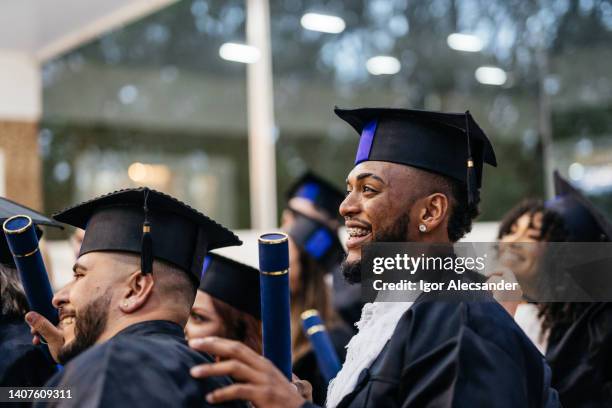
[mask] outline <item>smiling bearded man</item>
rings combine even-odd
[[[327,407],[543,407],[558,407],[557,393],[550,387],[550,371],[542,356],[502,307],[486,293],[477,301],[440,301],[430,294],[420,295],[415,302],[377,302],[364,305],[358,333],[349,344],[345,363],[328,390]],[[349,233],[344,271],[346,279],[360,281],[362,247],[369,242],[416,242],[448,245],[455,242],[471,229],[472,221],[478,213],[478,203],[484,163],[497,165],[491,143],[469,113],[455,114],[397,109],[367,109],[345,110],[336,109],[336,113],[351,125],[361,136],[355,164],[347,179],[347,196],[340,208]],[[210,339],[189,345],[222,357],[227,361],[192,369],[192,375],[199,377],[228,374],[244,383],[214,391],[208,397],[209,401],[219,402],[234,399],[248,399],[259,407],[313,407],[292,389],[274,366],[231,342]],[[461,279],[473,279],[472,274],[465,273]]]
[[[214,389],[231,383],[230,378],[216,378],[201,382],[189,376],[186,371],[193,365],[212,362],[212,358],[186,347],[183,330],[188,319],[207,250],[242,243],[233,233],[209,218],[168,195],[144,188],[121,190],[67,209],[55,216],[57,220],[86,230],[78,258],[73,268],[74,279],[53,296],[53,304],[59,311],[60,323],[58,329],[38,313],[31,312],[25,317],[40,343],[40,336],[44,337],[54,358],[65,365],[64,369],[53,377],[47,386],[70,390],[70,399],[62,399],[57,404],[62,407],[123,407],[176,407],[208,406],[203,397]],[[245,407],[244,403],[236,402],[233,407]]]

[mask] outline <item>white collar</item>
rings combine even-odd
[[[364,369],[370,367],[392,335],[402,315],[412,306],[413,302],[376,302],[364,304],[360,321],[356,323],[359,332],[350,340],[347,346],[347,355],[341,370],[328,386],[326,408],[335,408],[345,396],[354,390],[359,376]]]

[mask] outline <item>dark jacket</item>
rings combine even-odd
[[[55,364],[49,355],[39,346],[33,346],[29,327],[21,317],[14,317],[0,316],[0,387],[41,387],[56,371]]]
[[[56,405],[63,407],[209,407],[205,400],[205,395],[214,389],[231,384],[230,378],[218,377],[200,380],[191,377],[189,370],[195,365],[212,362],[210,356],[198,352],[188,347],[184,338],[183,329],[177,324],[167,321],[150,321],[131,325],[106,342],[88,349],[66,365],[63,371],[54,376],[47,385],[71,390],[72,398],[61,401]],[[245,403],[236,402],[229,404],[220,404],[214,406],[233,407],[246,407]]]
[[[423,294],[401,318],[392,336],[371,367],[362,371],[355,389],[342,400],[339,406],[343,408],[446,407],[559,407],[556,391],[550,388],[550,370],[541,355],[505,310],[494,301],[463,302],[446,301],[433,301]],[[307,403],[303,408],[315,406]]]
[[[576,321],[570,324],[557,326],[552,329],[549,337],[546,358],[552,370],[552,385],[558,390],[561,403],[567,407],[612,407],[612,303],[592,303],[582,312]]]

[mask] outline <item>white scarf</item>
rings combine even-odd
[[[376,302],[364,304],[360,321],[356,323],[359,332],[350,340],[347,346],[347,355],[341,370],[329,384],[326,403],[326,408],[335,408],[345,396],[354,390],[359,376],[364,369],[370,367],[392,335],[402,315],[412,306],[413,302]]]

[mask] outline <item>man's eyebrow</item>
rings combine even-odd
[[[356,176],[356,180],[361,180],[365,178],[371,177],[379,181],[384,184],[386,184],[384,180],[380,177],[372,173],[360,173],[360,174]],[[349,180],[347,178],[346,183],[349,184]]]
[[[76,273],[78,269],[82,271],[86,271],[88,269],[81,264],[79,264],[78,262],[74,264],[72,270],[73,268],[73,272]]]

